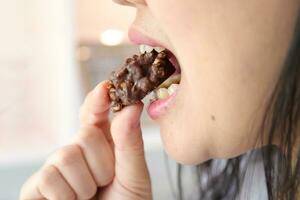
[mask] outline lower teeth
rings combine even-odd
[[[154,91],[154,98],[157,99],[164,99],[171,95],[175,93],[178,88],[179,84],[172,84],[167,88],[158,88],[158,89]]]
[[[157,90],[156,93],[156,94],[159,99],[163,99],[169,96],[168,89],[164,88],[161,88]]]
[[[168,87],[168,94],[170,95],[174,94],[177,90],[179,85],[177,84],[172,84],[172,85]]]

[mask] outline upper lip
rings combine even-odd
[[[130,28],[129,33],[128,31],[128,36],[130,41],[135,44],[143,44],[148,45],[154,47],[165,47],[154,39],[140,32],[133,28]]]

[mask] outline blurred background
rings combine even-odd
[[[0,88],[1,92],[0,105],[0,200],[11,200],[18,199],[20,187],[29,175],[39,168],[49,154],[69,140],[75,134],[78,127],[78,111],[85,95],[99,82],[107,77],[112,69],[121,65],[126,57],[138,52],[138,47],[130,44],[127,38],[127,30],[135,15],[135,9],[117,5],[110,0],[20,0],[1,1],[0,12],[1,35],[0,40]],[[173,173],[176,169],[174,162],[165,160],[158,129],[144,113],[142,121],[147,160],[152,178],[154,199],[173,199],[171,186],[168,181],[168,174],[166,168],[166,161],[170,164],[170,175],[174,180]]]

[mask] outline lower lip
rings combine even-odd
[[[161,116],[167,112],[169,107],[171,106],[175,98],[176,94],[176,91],[175,93],[164,99],[159,99],[152,102],[150,104],[147,109],[147,111],[150,117],[154,120],[158,119]]]

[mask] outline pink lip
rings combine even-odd
[[[150,117],[154,120],[155,120],[165,113],[166,113],[168,109],[172,104],[174,99],[175,99],[176,93],[175,91],[175,93],[164,99],[161,99],[151,102],[147,109],[147,111]]]
[[[129,40],[133,43],[136,44],[143,44],[148,45],[154,47],[158,46],[162,47],[163,46],[158,43],[158,42],[151,38],[147,36],[132,28],[131,28],[128,33]]]

